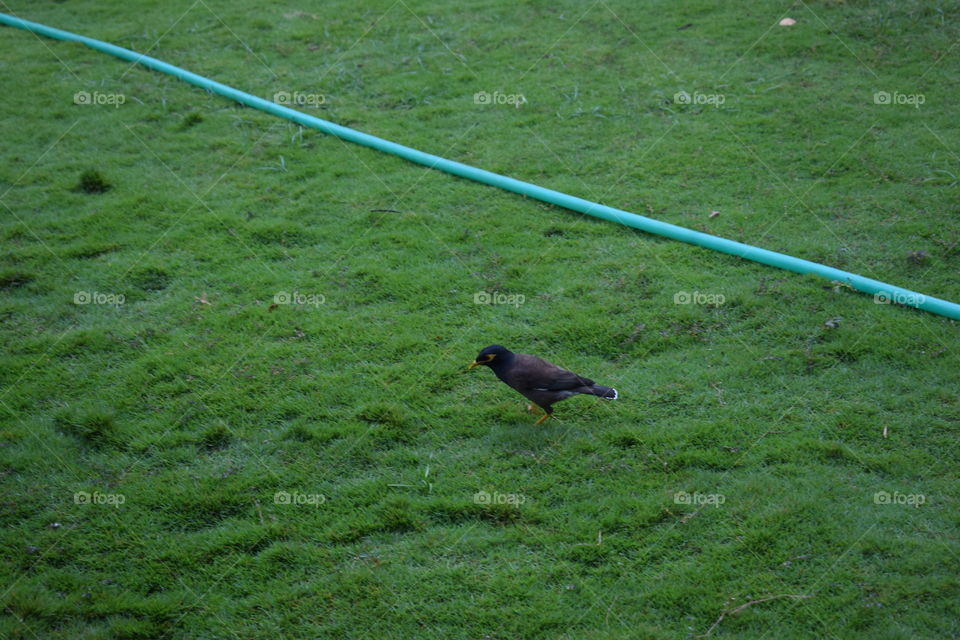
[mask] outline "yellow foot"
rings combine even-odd
[[[548,419],[552,417],[552,414],[546,413],[538,419],[538,420],[533,424],[538,425],[544,422]]]

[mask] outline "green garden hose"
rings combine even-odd
[[[815,274],[874,296],[876,302],[904,304],[954,319],[960,319],[960,305],[888,284],[835,268],[648,218],[432,155],[314,117],[238,90],[145,55],[104,42],[0,13],[0,23],[29,31],[55,39],[82,43],[94,49],[175,77],[243,104],[354,143],[370,147],[434,169],[531,197],[558,206],[652,233],[794,272]]]

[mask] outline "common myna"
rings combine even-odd
[[[604,399],[615,400],[619,397],[617,391],[611,387],[595,384],[592,380],[578,375],[532,355],[512,352],[501,345],[492,345],[483,349],[470,365],[469,369],[482,365],[489,366],[499,379],[524,396],[546,413],[534,423],[540,424],[552,416],[552,404],[578,394],[591,394]]]

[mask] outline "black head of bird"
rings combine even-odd
[[[618,399],[618,392],[613,388],[596,384],[590,379],[580,376],[551,363],[531,355],[512,352],[501,345],[492,345],[483,349],[469,366],[469,370],[481,365],[490,367],[499,379],[532,402],[528,409],[536,406],[544,410],[544,415],[534,423],[539,424],[552,416],[552,404],[578,394],[587,394],[610,400]]]
[[[487,366],[499,368],[508,364],[512,359],[513,353],[504,347],[499,345],[492,345],[485,348],[479,353],[474,362],[470,364],[469,369],[473,369],[477,366]]]

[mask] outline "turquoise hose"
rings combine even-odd
[[[0,23],[29,31],[55,39],[82,43],[94,49],[175,77],[248,106],[349,141],[385,152],[425,166],[530,197],[568,209],[652,233],[794,272],[815,274],[872,295],[878,303],[891,302],[914,307],[954,319],[960,319],[960,305],[831,267],[681,227],[610,207],[429,154],[317,118],[238,90],[153,58],[111,44],[0,13]]]

